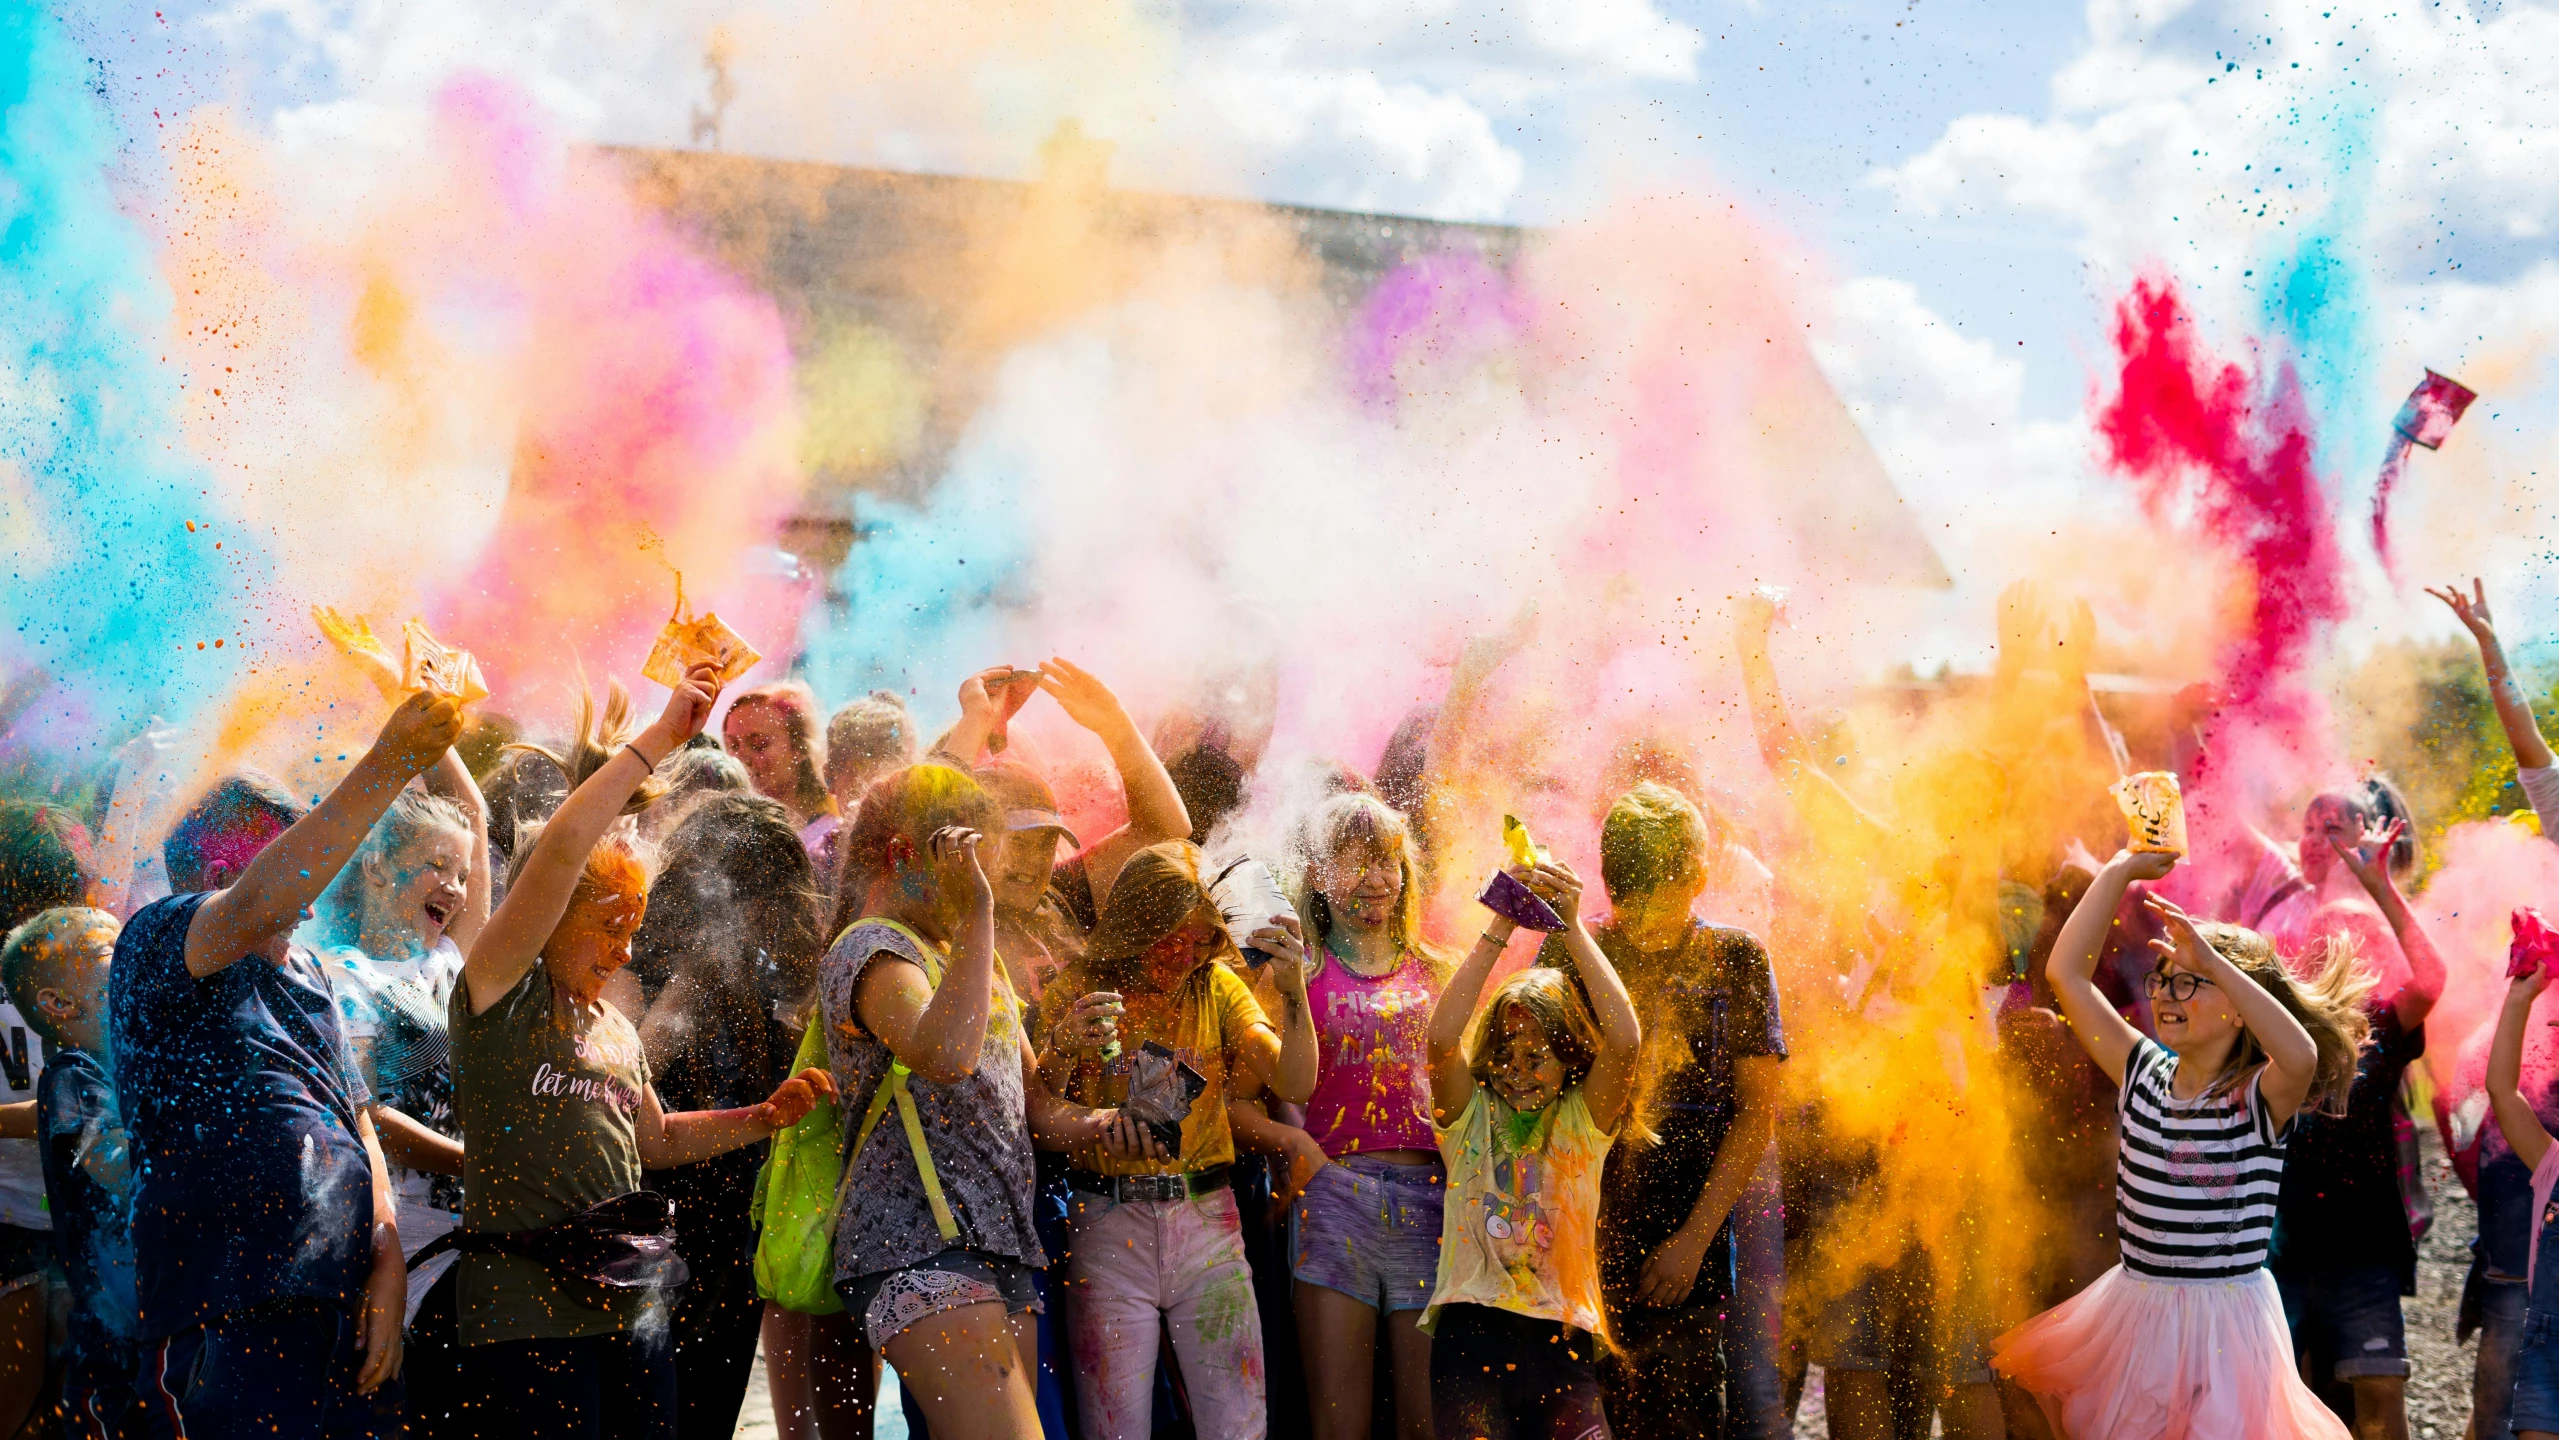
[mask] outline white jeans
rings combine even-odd
[[[1232,1190],[1223,1189],[1187,1201],[1118,1203],[1088,1194],[1075,1194],[1070,1213],[1072,1251],[1067,1262],[1068,1324],[1075,1360],[1078,1397],[1087,1440],[1145,1440],[1151,1432],[1160,1318],[1169,1331],[1201,1440],[1261,1440],[1267,1429],[1266,1378],[1258,1311]]]

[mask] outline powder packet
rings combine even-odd
[[[1119,1108],[1122,1113],[1143,1122],[1161,1144],[1177,1158],[1181,1152],[1181,1128],[1207,1084],[1206,1078],[1159,1042],[1147,1041],[1130,1060],[1130,1078],[1126,1097]]]
[[[2428,368],[2424,379],[2409,396],[2394,421],[2394,429],[2411,443],[2431,450],[2439,448],[2476,397],[2476,393],[2460,383]]]
[[[707,662],[716,668],[716,684],[727,687],[764,657],[710,612],[694,617],[685,599],[680,571],[677,576],[675,608],[666,626],[662,629],[642,670],[643,677],[672,689],[682,683],[691,667]]]
[[[404,661],[401,670],[403,688],[453,698],[466,706],[487,698],[490,693],[476,659],[468,652],[441,644],[414,618],[404,625]]]
[[[2129,849],[2137,853],[2187,854],[2188,845],[2179,779],[2173,772],[2153,771],[2128,775],[2109,788],[2129,823]]]
[[[1210,894],[1248,966],[1256,969],[1278,956],[1247,944],[1247,937],[1271,924],[1274,916],[1295,912],[1267,864],[1246,856],[1227,865],[1210,884]]]
[[[1525,928],[1548,933],[1557,933],[1567,928],[1559,913],[1522,881],[1505,869],[1496,871],[1477,898],[1485,907]],[[1503,841],[1513,864],[1531,866],[1547,861],[1549,852],[1535,844],[1523,824],[1514,816],[1505,814],[1503,822]]]
[[[2518,907],[2511,914],[2512,939],[2506,975],[2510,980],[2523,977],[2536,969],[2546,969],[2559,959],[2559,936],[2532,907]]]

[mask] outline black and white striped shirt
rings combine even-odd
[[[2276,1216],[2289,1122],[2280,1128],[2269,1125],[2258,1085],[2262,1072],[2231,1093],[2181,1102],[2171,1092],[2178,1057],[2154,1041],[2143,1037],[2129,1054],[2119,1104],[2118,1215],[2123,1267],[2136,1275],[2182,1279],[2225,1279],[2247,1274],[2263,1266]]]

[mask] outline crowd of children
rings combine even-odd
[[[1486,658],[1378,758],[1256,788],[1257,738],[1189,716],[1149,738],[1102,680],[1064,660],[970,676],[956,726],[926,745],[899,696],[865,695],[832,715],[798,682],[723,695],[717,666],[695,666],[644,725],[618,684],[560,746],[483,747],[461,700],[374,672],[390,714],[333,788],[308,803],[255,771],[200,777],[149,837],[156,865],[102,865],[85,814],[31,800],[0,803],[0,1070],[0,1435],[730,1437],[759,1351],[786,1440],[868,1437],[888,1364],[915,1434],[966,1437],[1785,1437],[1818,1366],[1833,1436],[2404,1437],[2405,1324],[2425,1206],[2404,1082],[2447,970],[2400,886],[2416,855],[2407,803],[2377,776],[2310,799],[2297,845],[2226,834],[2242,884],[2200,895],[2176,846],[2083,847],[2126,746],[2092,703],[2034,743],[2115,761],[2025,771],[1959,756],[1950,783],[1891,812],[1845,779],[1845,742],[1796,727],[1765,649],[1769,607],[1744,603],[1739,647],[1756,730],[1795,838],[1743,831],[1673,745],[1634,739],[1607,766],[1592,854],[1556,857],[1510,821],[1508,861],[1461,875],[1454,804]],[[2559,1176],[2559,1100],[2522,1080],[2538,966],[2513,979],[2486,1070],[2491,1117],[2460,1156],[2478,1194],[2476,1439],[2559,1434],[2559,1308],[2538,1276]],[[1043,695],[1108,753],[1125,822],[1086,842],[1006,726]],[[2477,590],[2440,592],[2476,640],[2530,800],[2559,825],[2559,777]],[[2014,1165],[1925,1144],[1923,1108],[2006,1117]],[[1888,1127],[1789,1075],[1814,1052],[1866,1070]],[[130,825],[159,777],[150,748],[128,751],[114,803]],[[1974,1033],[1938,1032],[1948,990],[1988,995]]]

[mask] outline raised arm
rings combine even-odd
[[[2387,859],[2393,846],[2406,831],[2405,820],[2368,825],[2356,847],[2342,846],[2333,839],[2326,842],[2365,889],[2389,925],[2410,968],[2410,979],[2393,999],[2393,1011],[2403,1029],[2412,1031],[2423,1024],[2442,994],[2447,980],[2446,966],[2423,927],[2398,890]]]
[[[1858,804],[1821,766],[1793,724],[1768,648],[1768,634],[1776,616],[1775,602],[1764,594],[1754,593],[1741,597],[1736,624],[1736,641],[1753,726],[1764,760],[1815,832],[1831,839],[1855,836],[1868,846],[1889,843],[1889,828]]]
[[[1476,1084],[1464,1052],[1465,1037],[1487,981],[1517,927],[1513,921],[1496,914],[1447,983],[1434,1005],[1427,1033],[1427,1049],[1434,1114],[1439,1125],[1453,1124],[1471,1100]]]
[[[2272,1121],[2279,1126],[2287,1122],[2307,1098],[2317,1075],[2318,1055],[2316,1044],[2292,1012],[2202,938],[2183,911],[2163,896],[2147,896],[2148,907],[2163,922],[2168,934],[2151,941],[2152,950],[2163,958],[2175,955],[2186,967],[2210,979],[2237,1010],[2243,1024],[2269,1058],[2258,1086]]]
[[[2177,857],[2158,853],[2120,851],[2100,869],[2064,923],[2044,968],[2064,1014],[2083,1049],[2118,1087],[2122,1086],[2125,1063],[2140,1035],[2093,984],[2096,967],[2129,885],[2135,880],[2154,881],[2167,875]]]
[[[715,668],[706,664],[694,667],[683,683],[674,689],[662,714],[577,787],[546,823],[532,851],[526,855],[507,894],[467,952],[463,977],[474,1015],[485,1011],[519,984],[562,919],[592,850],[656,765],[702,729],[719,694]]]
[[[1570,868],[1558,862],[1536,866],[1538,877],[1547,883],[1539,888],[1565,921],[1564,944],[1573,958],[1599,1031],[1600,1047],[1581,1089],[1593,1123],[1604,1131],[1616,1131],[1632,1096],[1642,1037],[1641,1024],[1620,976],[1589,934],[1580,916],[1582,885]]]
[[[2486,1068],[2485,1085],[2500,1130],[2512,1150],[2528,1168],[2537,1170],[2553,1139],[2520,1089],[2521,1053],[2534,1002],[2551,981],[2547,968],[2538,967],[2511,982],[2501,1009]]]
[[[2484,581],[2474,577],[2472,593],[2464,595],[2456,584],[2425,592],[2444,602],[2475,638],[2496,712],[2520,767],[2530,769],[2548,769],[2559,761],[2540,731],[2529,705],[2509,667],[2484,592]]]
[[[397,705],[374,743],[322,801],[254,857],[231,885],[204,901],[193,917],[186,939],[185,964],[191,976],[209,977],[250,953],[262,951],[281,941],[338,873],[403,786],[446,751],[461,732],[460,707],[454,700],[418,693]]]
[[[428,768],[422,776],[426,790],[453,803],[470,821],[471,839],[467,896],[463,907],[447,926],[446,933],[458,949],[467,954],[489,917],[494,890],[488,833],[489,812],[486,801],[457,751],[449,748],[436,764]]]
[[[938,831],[926,840],[926,855],[917,857],[903,840],[892,841],[891,860],[901,868],[928,863],[937,893],[960,898],[962,919],[951,935],[951,955],[940,984],[934,987],[915,964],[902,959],[873,956],[854,987],[858,1022],[914,1074],[934,1083],[952,1084],[973,1074],[980,1060],[991,1009],[995,967],[991,889],[977,857],[981,839],[977,831],[954,827]]]
[[[1088,848],[1085,860],[1097,907],[1105,901],[1121,867],[1140,848],[1170,840],[1191,838],[1194,824],[1167,770],[1114,693],[1097,678],[1061,658],[1052,658],[1040,668],[1038,684],[1072,720],[1095,735],[1107,749],[1122,783],[1127,822]]]

